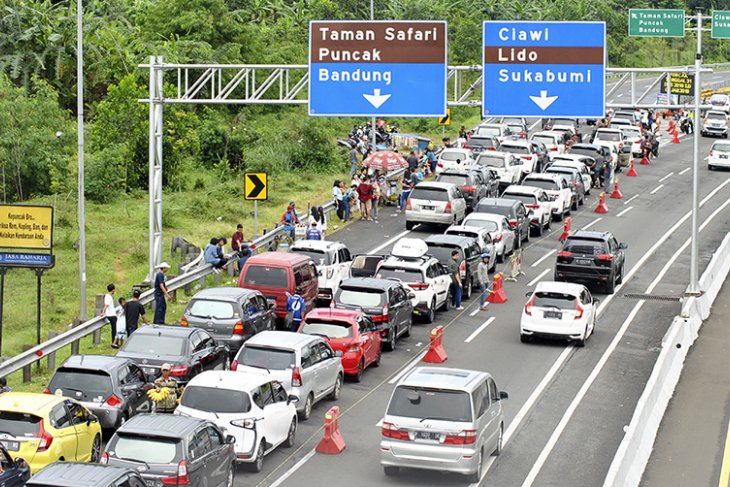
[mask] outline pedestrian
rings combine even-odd
[[[378,216],[378,207],[380,200],[381,194],[382,194],[379,180],[376,174],[371,177],[371,184],[373,188],[372,197],[371,204],[372,219],[377,220]]]
[[[358,196],[359,201],[361,209],[361,219],[365,220],[372,221],[372,218],[370,212],[370,208],[373,190],[372,186],[370,183],[369,178],[366,177],[360,184],[357,188]]]
[[[612,160],[608,160],[605,165],[604,178],[604,192],[608,193],[611,189],[613,183],[614,173],[614,166]]]
[[[412,177],[410,169],[406,169],[403,175],[401,182],[402,187],[401,192],[398,212],[402,212],[405,211],[407,202],[410,196],[412,184]]]
[[[357,173],[358,167],[358,151],[357,147],[353,147],[350,151],[349,158],[351,166],[350,172],[350,176],[352,176]]]
[[[345,211],[343,202],[344,194],[341,188],[342,182],[339,180],[335,180],[332,189],[332,195],[335,206],[337,217],[343,222]]]
[[[481,294],[480,295],[480,310],[487,310],[487,305],[488,289],[490,284],[489,277],[489,268],[490,256],[489,252],[485,252],[481,255],[481,259],[478,265],[477,272]]]
[[[317,222],[315,221],[311,223],[309,230],[307,230],[306,237],[307,240],[323,240],[322,230],[317,227]]]
[[[229,261],[222,254],[221,242],[226,240],[213,237],[210,241],[204,250],[204,256],[205,262],[212,265],[216,271],[220,269]]]
[[[311,227],[312,223],[317,223],[317,228],[320,230],[322,238],[324,240],[327,228],[325,212],[322,206],[317,207],[313,206],[310,211],[309,226]]]
[[[289,329],[293,332],[297,332],[302,321],[306,306],[306,303],[303,297],[296,293],[292,295],[287,293],[288,298],[287,301],[287,321],[289,325]]]
[[[419,162],[419,160],[414,150],[412,150],[406,160],[408,164],[408,168],[411,172],[418,166]]]
[[[233,256],[237,257],[237,267],[236,274],[240,274],[244,264],[250,254],[249,241],[246,241],[243,232],[243,225],[239,223],[237,226],[236,232],[232,235],[231,244]]]
[[[345,206],[345,222],[352,220],[352,211],[356,201],[357,201],[357,190],[356,192],[357,185],[353,184],[350,188],[345,191],[344,195],[343,202]],[[342,186],[344,189],[344,182]]]
[[[295,237],[296,224],[300,223],[296,214],[296,210],[294,201],[291,201],[288,206],[286,211],[283,215],[280,223],[284,226],[287,239],[290,246],[293,244]]]
[[[132,295],[132,300],[126,303],[124,310],[124,314],[126,325],[126,330],[127,336],[131,336],[132,333],[137,330],[140,317],[141,317],[145,325],[149,325],[149,321],[145,315],[145,307],[139,300],[142,292],[138,289],[134,289]]]
[[[451,276],[452,282],[451,286],[452,290],[452,304],[456,310],[461,310],[465,309],[461,306],[463,287],[460,272],[461,259],[458,249],[451,252],[451,258],[448,263],[448,269]]]
[[[0,377],[0,394],[2,394],[8,392],[12,392],[12,389],[8,386],[7,385],[7,379],[4,377]]]
[[[161,367],[161,377],[158,377],[154,382],[156,392],[160,393],[160,399],[155,401],[155,413],[161,413],[172,414],[177,406],[178,387],[179,387],[177,382],[171,375],[171,365],[168,363],[164,363]],[[166,393],[162,391],[166,389]]]
[[[167,305],[166,299],[171,299],[168,289],[165,283],[165,274],[169,271],[170,265],[166,262],[162,262],[159,266],[158,271],[155,277],[154,287],[155,309],[153,324],[164,324]]]
[[[111,329],[111,340],[112,342],[111,347],[116,349],[120,347],[117,342],[117,314],[115,308],[113,296],[115,292],[115,285],[110,283],[107,287],[107,292],[104,297],[104,303],[99,316],[105,317],[110,325]]]
[[[127,337],[127,330],[126,319],[125,315],[127,302],[124,297],[120,297],[118,301],[119,306],[116,310],[117,318],[117,332],[115,338],[116,343],[120,348],[123,344]]]
[[[426,149],[426,159],[431,173],[435,173],[438,161],[438,159],[435,154],[433,150],[433,144],[429,144]]]

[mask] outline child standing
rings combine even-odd
[[[115,338],[115,343],[120,347],[122,346],[127,337],[126,322],[126,308],[127,302],[125,298],[121,297],[118,299],[119,306],[116,310],[117,322],[117,332]]]

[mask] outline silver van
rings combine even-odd
[[[396,475],[401,467],[452,472],[465,474],[469,483],[479,482],[482,472],[484,456],[501,454],[504,428],[502,400],[507,399],[509,394],[498,389],[494,380],[489,373],[462,369],[427,367],[418,367],[403,377],[395,387],[382,422],[382,435],[380,445],[381,462],[386,475]]]

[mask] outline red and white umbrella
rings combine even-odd
[[[372,154],[363,161],[363,166],[373,170],[379,170],[383,173],[408,167],[408,163],[403,156],[398,153],[391,151],[377,151]]]

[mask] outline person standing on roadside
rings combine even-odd
[[[349,156],[349,158],[351,166],[350,172],[350,176],[352,176],[356,174],[358,169],[358,151],[357,147],[353,147],[350,151]]]
[[[115,285],[110,283],[107,287],[107,292],[104,297],[104,303],[100,315],[106,318],[111,327],[111,348],[119,348],[117,337],[117,316],[114,301]]]
[[[158,271],[155,277],[154,287],[155,309],[153,324],[164,324],[167,306],[166,299],[171,299],[168,289],[165,283],[165,275],[168,271],[170,267],[168,263],[162,262],[159,266]]]
[[[135,331],[137,330],[140,317],[141,317],[145,325],[149,325],[149,321],[145,315],[145,307],[139,300],[142,292],[138,289],[133,289],[132,298],[127,304],[125,308],[126,329],[128,338]]]
[[[335,180],[332,189],[332,195],[335,206],[337,217],[342,221],[344,221],[344,217],[345,209],[344,211],[343,199],[344,195],[341,186],[341,180]]]
[[[118,347],[122,346],[127,338],[127,334],[126,315],[125,317],[127,302],[125,298],[121,297],[118,301],[119,306],[116,311],[117,317],[117,331],[115,339]]]
[[[412,172],[418,165],[419,163],[419,159],[416,155],[415,151],[412,150],[406,160],[408,164],[408,170]]]
[[[372,199],[372,205],[371,210],[373,219],[377,221],[378,215],[378,206],[380,201],[381,193],[381,188],[379,179],[377,171],[371,178],[371,184],[373,188]]]
[[[402,189],[400,197],[399,207],[397,212],[404,212],[406,208],[407,201],[410,196],[412,185],[412,175],[410,170],[406,169],[403,175],[401,183],[402,183]]]
[[[481,255],[481,259],[478,265],[477,272],[481,294],[480,295],[480,310],[487,310],[487,300],[489,284],[490,284],[489,277],[489,269],[490,255],[487,251]]]
[[[236,272],[237,274],[241,272],[244,264],[250,254],[250,250],[248,245],[248,241],[245,240],[243,232],[243,225],[239,223],[237,226],[236,232],[232,235],[231,244],[233,255],[237,257],[237,262],[238,268]]]
[[[361,219],[365,220],[372,221],[372,218],[370,212],[370,208],[373,191],[372,185],[370,183],[369,178],[365,177],[357,188],[358,196],[360,204],[361,210]]]
[[[431,174],[435,173],[438,161],[438,160],[433,150],[433,145],[430,143],[426,150],[426,160],[429,167]]]
[[[317,222],[313,221],[310,225],[310,227],[307,231],[306,236],[306,240],[322,240],[323,238],[322,232],[317,226]]]
[[[460,267],[461,261],[458,249],[451,252],[451,258],[448,263],[448,268],[452,281],[452,304],[456,310],[464,310],[461,304],[463,288],[460,273]]]

